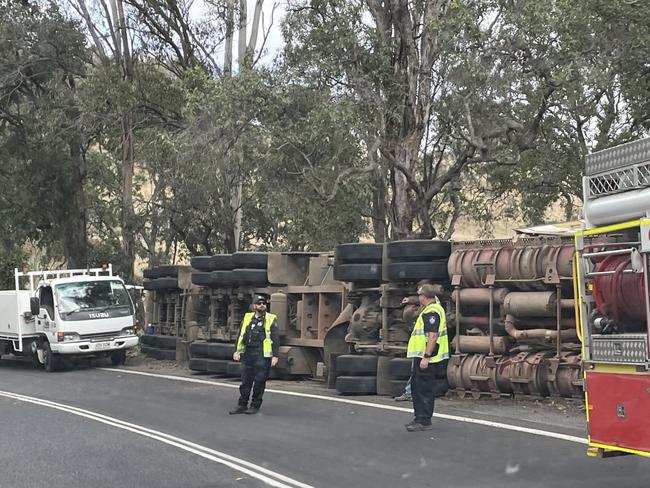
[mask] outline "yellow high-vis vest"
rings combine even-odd
[[[265,338],[263,341],[263,351],[264,357],[272,357],[272,344],[270,328],[276,318],[275,314],[267,313],[265,315],[264,329],[265,331]],[[237,344],[237,352],[241,353],[245,351],[246,347],[244,343],[244,337],[248,326],[251,322],[255,314],[254,312],[249,312],[244,315]]]
[[[429,363],[436,363],[449,358],[449,348],[446,323],[446,318],[444,309],[440,303],[431,303],[424,308],[420,313],[417,318],[407,346],[407,358],[423,358],[426,351],[426,347],[428,340],[428,335],[425,333],[424,326],[423,316],[428,313],[434,312],[438,314],[440,318],[440,322],[438,330],[437,347],[437,353],[429,359]]]

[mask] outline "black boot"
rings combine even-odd
[[[256,414],[259,412],[259,408],[250,406],[250,408],[246,409],[244,413],[250,415]]]
[[[247,408],[246,406],[239,405],[234,409],[229,412],[230,416],[231,415],[241,414],[248,413]]]

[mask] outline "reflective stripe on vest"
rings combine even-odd
[[[449,347],[447,333],[445,310],[440,303],[431,303],[424,308],[420,313],[417,318],[407,346],[407,358],[423,358],[426,351],[426,347],[428,340],[428,335],[425,333],[423,317],[425,314],[433,312],[437,313],[440,319],[437,342],[437,353],[429,359],[429,363],[436,363],[449,358]]]
[[[277,317],[270,313],[266,313],[265,316],[264,328],[265,332],[265,338],[263,341],[263,351],[264,357],[272,357],[272,353],[271,326]],[[246,346],[244,343],[244,337],[247,329],[256,313],[250,312],[244,315],[237,344],[237,352],[241,353],[245,352]]]

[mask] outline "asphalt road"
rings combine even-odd
[[[0,487],[171,487],[188,488],[269,486],[358,487],[606,487],[646,487],[650,476],[650,459],[631,456],[602,460],[585,457],[585,444],[446,419],[434,419],[435,428],[429,432],[409,433],[402,426],[412,418],[405,412],[267,392],[261,414],[254,416],[228,416],[237,399],[237,389],[219,385],[187,382],[90,368],[72,370],[51,374],[33,370],[26,363],[0,360],[0,413],[3,425],[0,440]]]

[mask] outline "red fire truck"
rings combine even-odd
[[[602,457],[624,454],[650,455],[650,364],[649,345],[650,325],[648,275],[650,251],[650,137],[593,153],[586,158],[583,185],[585,227],[576,237],[575,281],[579,298],[576,312],[581,331],[588,438],[588,455]]]

